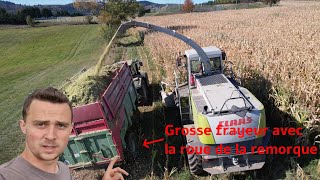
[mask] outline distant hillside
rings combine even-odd
[[[53,12],[62,11],[66,11],[70,14],[71,14],[75,13],[80,12],[80,11],[74,8],[72,3],[64,5],[36,5],[33,7],[39,7],[40,9],[45,8],[47,8],[53,11]]]
[[[155,3],[148,1],[139,1],[138,0],[139,4],[143,5],[145,10],[149,10],[151,12],[156,12],[165,11],[169,8],[170,9],[174,9],[180,5],[176,4],[161,4]]]
[[[74,8],[72,3],[64,5],[35,5],[31,7],[39,7],[40,9],[44,8],[48,8],[49,9],[54,13],[58,11],[66,11],[70,14],[76,13],[79,12],[78,10]],[[6,11],[11,13],[15,13],[20,10],[21,10],[26,7],[27,7],[27,5],[17,4],[10,2],[6,1],[2,1],[0,0],[0,8],[2,8],[6,9]],[[175,4],[161,4],[155,3],[148,1],[138,1],[138,3],[142,5],[147,9],[159,9],[168,5],[171,6]],[[84,12],[82,11],[82,13],[86,13]]]
[[[74,14],[72,13],[80,12],[78,10],[73,7],[72,3],[64,5],[35,5],[31,7],[39,7],[40,9],[45,8],[47,8],[53,11],[53,13],[57,12],[58,11],[68,11],[69,14]],[[6,9],[7,12],[14,13],[18,11],[24,9],[22,8],[27,7],[26,5],[16,4],[11,2],[5,1],[0,1],[0,7]]]
[[[160,7],[164,6],[164,4],[159,4],[147,1],[138,1],[138,3],[144,6]]]
[[[0,8],[2,8],[6,9],[7,12],[15,12],[22,9],[24,7],[26,6],[24,6],[19,4],[11,3],[13,2],[4,1],[0,1]]]

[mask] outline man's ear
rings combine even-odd
[[[25,133],[26,135],[26,124],[25,120],[21,119],[19,123],[20,128],[24,135]]]

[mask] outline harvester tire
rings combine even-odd
[[[191,173],[196,175],[200,175],[204,173],[202,166],[202,159],[200,155],[193,153],[195,154],[188,154],[188,159],[190,171]]]

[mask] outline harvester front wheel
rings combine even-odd
[[[191,173],[196,175],[200,175],[204,173],[202,166],[202,159],[200,155],[193,153],[195,154],[188,154],[188,158],[189,166]]]

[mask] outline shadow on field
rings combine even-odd
[[[177,32],[181,33],[185,32],[183,31],[194,29],[199,27],[195,25],[182,25],[184,26],[179,25],[177,26],[169,26],[163,27],[171,30],[179,31]],[[155,32],[159,32],[158,31],[150,30],[152,29],[148,29],[142,33],[145,35],[150,34],[151,34]]]
[[[249,70],[248,72],[251,74],[251,78],[247,78],[246,80],[242,82],[242,86],[247,88],[262,102],[265,107],[267,124],[267,127],[272,130],[275,127],[292,127],[296,128],[301,127],[295,118],[287,113],[282,111],[276,106],[275,101],[270,95],[272,91],[272,86],[271,82],[266,79],[258,72]],[[287,171],[291,171],[296,169],[296,164],[299,163],[300,167],[305,167],[313,160],[317,157],[319,158],[319,155],[303,155],[299,158],[292,153],[290,154],[281,155],[279,154],[267,155],[266,163],[262,169],[253,171],[248,171],[248,173],[252,178],[257,179],[285,179]],[[284,146],[293,146],[298,145],[303,146],[303,144],[297,144],[296,140],[299,136],[280,135],[275,136],[271,136],[270,141],[268,145],[277,146],[277,147]],[[313,138],[303,141],[308,145],[313,145]],[[237,179],[245,179],[247,175],[240,175],[234,177]],[[309,130],[305,129],[302,131],[305,132]]]

